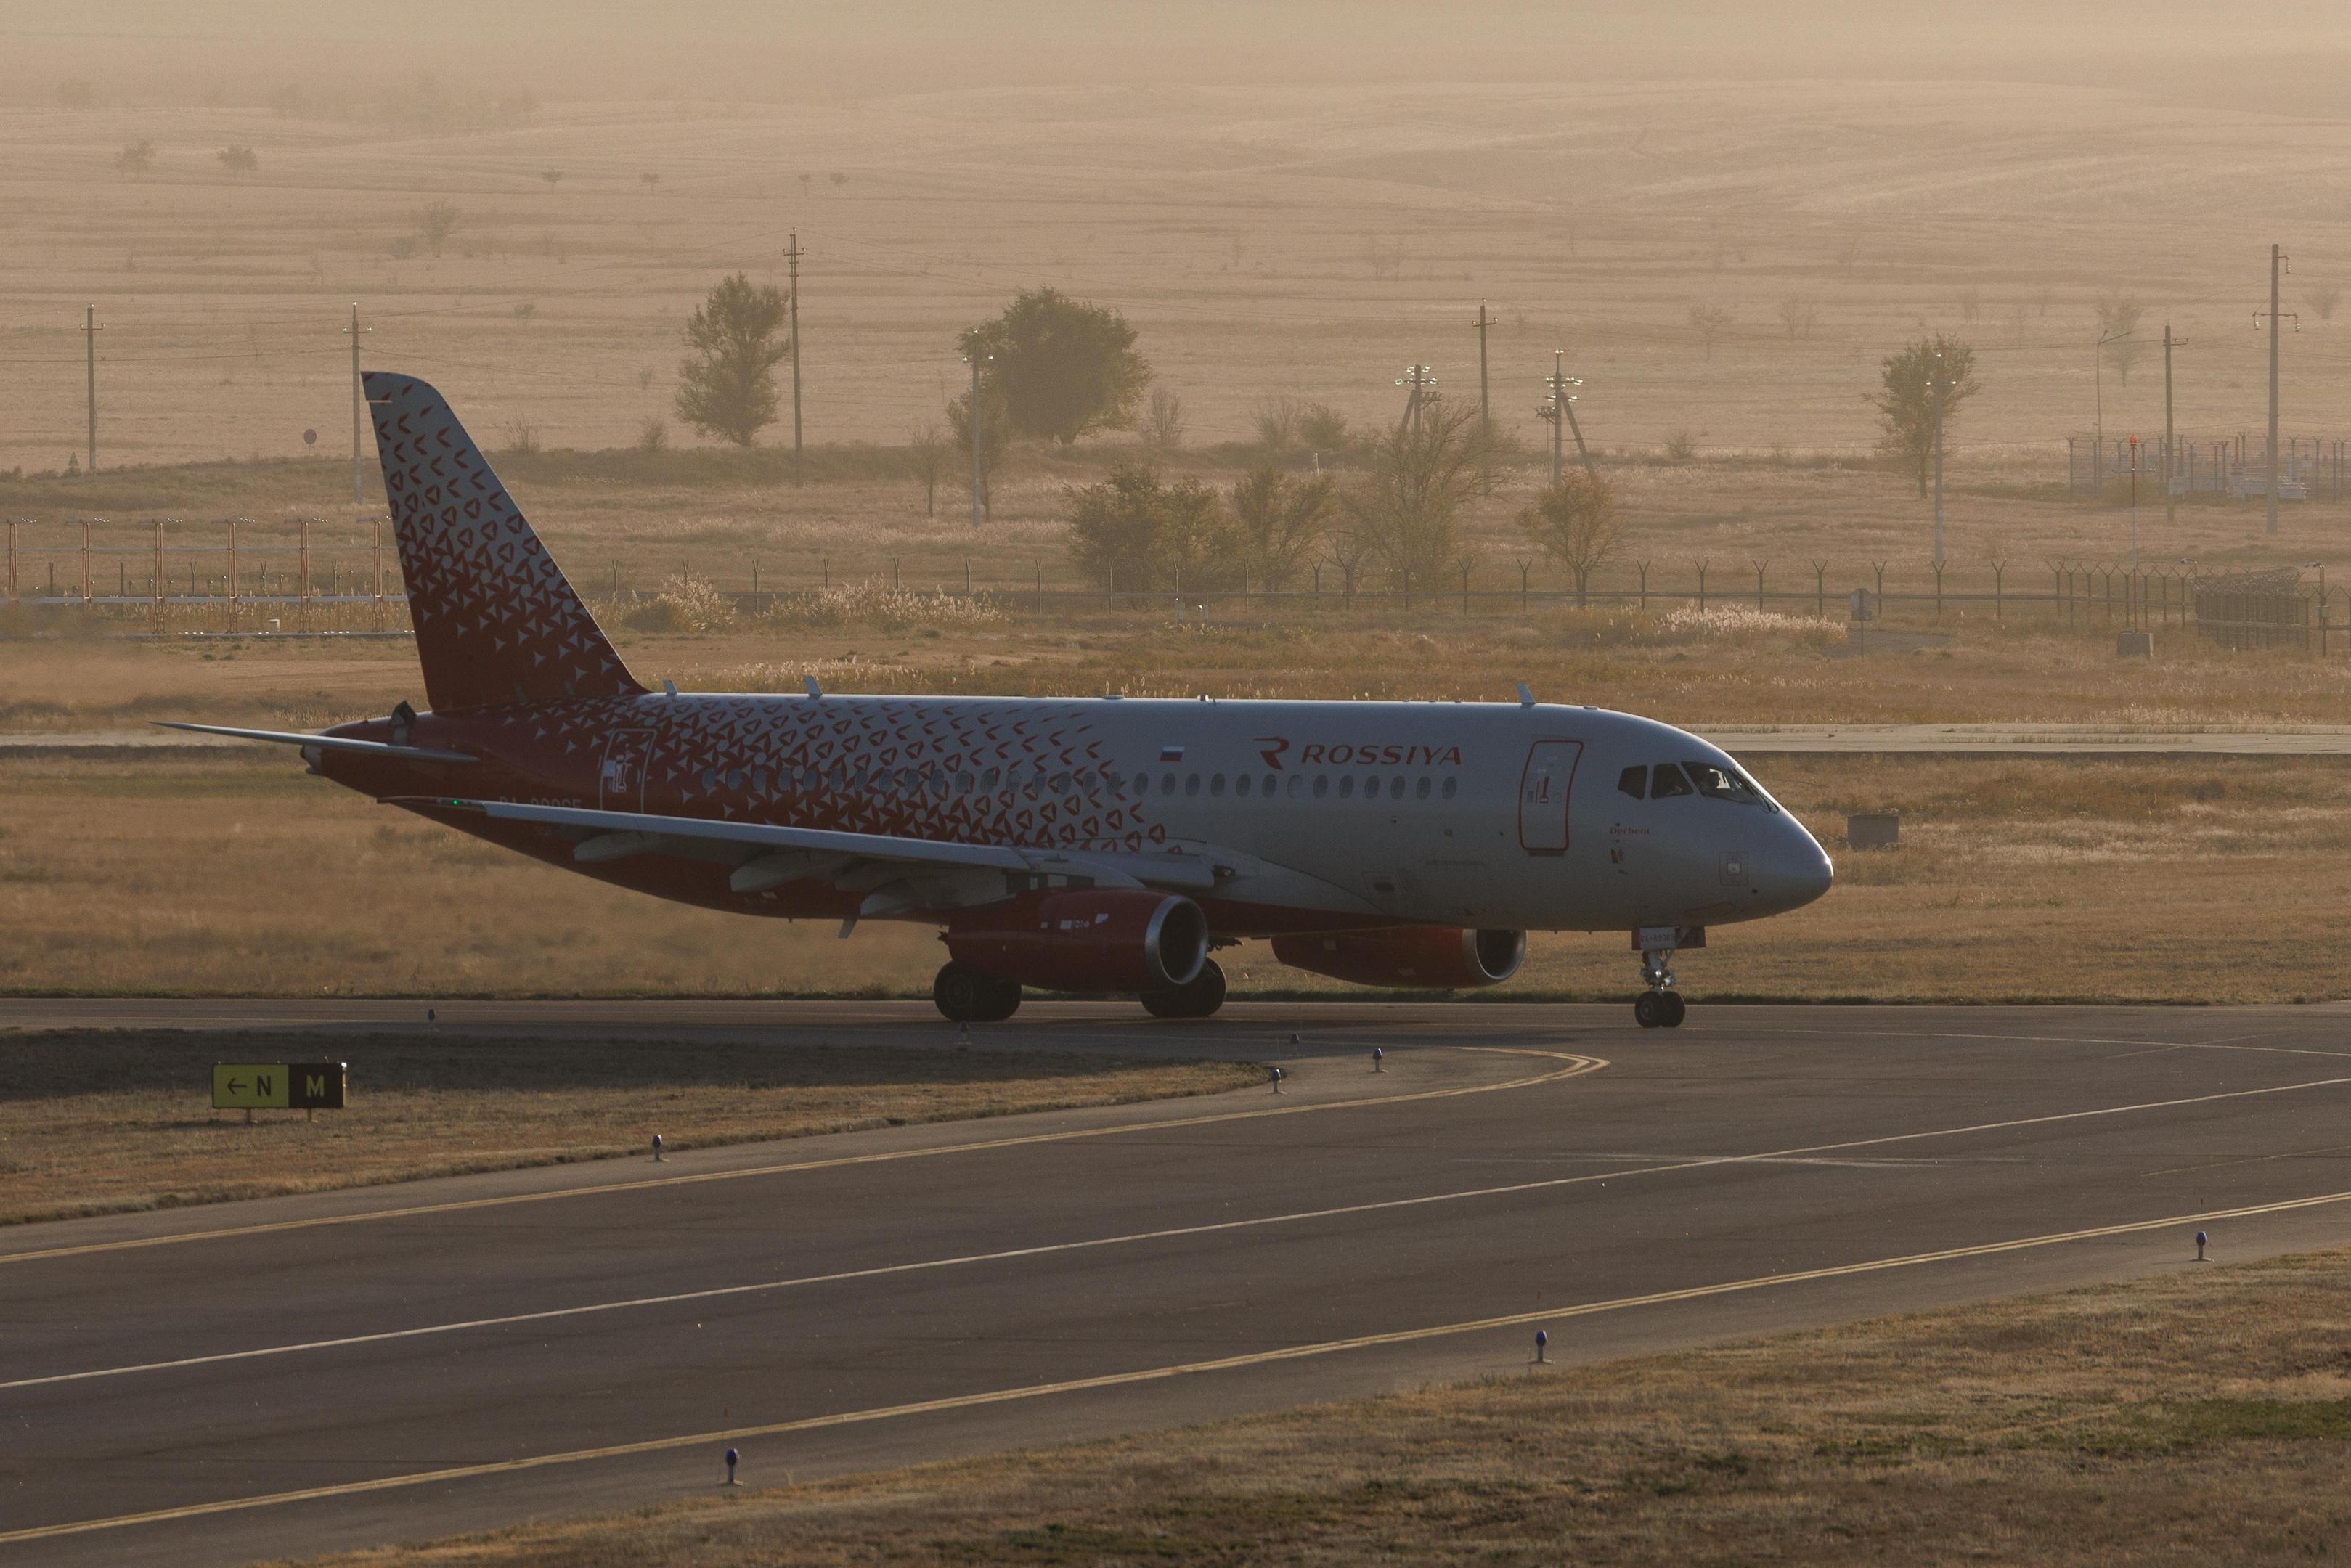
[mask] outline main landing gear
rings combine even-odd
[[[1642,954],[1642,976],[1648,988],[1635,1001],[1634,1009],[1636,1021],[1642,1028],[1673,1028],[1681,1025],[1687,1014],[1687,1003],[1677,990],[1671,967],[1672,948],[1646,950]]]
[[[1140,999],[1145,1010],[1155,1017],[1165,1019],[1203,1019],[1212,1015],[1222,1006],[1226,994],[1226,978],[1219,966],[1212,959],[1205,960],[1198,974],[1186,986],[1171,989],[1142,993]]]
[[[1000,1022],[1011,1017],[1020,1005],[1022,989],[1019,982],[990,977],[951,962],[942,967],[935,978],[933,992],[935,1003],[945,1019],[959,1022]]]

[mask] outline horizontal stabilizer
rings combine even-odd
[[[479,758],[468,753],[423,747],[402,745],[298,732],[287,732],[215,726],[177,721],[150,721],[159,727],[191,732],[266,742],[405,759],[455,763],[474,763]]]

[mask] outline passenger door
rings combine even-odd
[[[1519,797],[1519,831],[1521,848],[1530,854],[1562,854],[1569,846],[1568,806],[1571,789],[1582,749],[1581,741],[1548,740],[1533,743],[1525,765]]]

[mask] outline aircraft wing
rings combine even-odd
[[[1217,866],[1206,856],[1189,853],[1075,850],[960,842],[717,820],[462,799],[413,797],[391,799],[386,802],[477,812],[496,820],[536,822],[613,836],[624,852],[659,853],[667,846],[736,845],[754,853],[790,851],[864,861],[896,862],[914,866],[989,869],[1015,873],[1082,875],[1113,885],[1146,885],[1188,891],[1205,891],[1217,883]],[[574,852],[585,859],[599,859],[585,841]]]

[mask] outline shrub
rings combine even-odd
[[[781,598],[764,618],[766,624],[777,628],[866,626],[890,631],[932,628],[969,628],[1005,621],[1005,612],[989,600],[893,587],[880,578],[829,587],[809,593]]]
[[[736,621],[733,604],[705,580],[685,573],[666,578],[652,600],[632,609],[623,617],[622,624],[630,630],[653,632],[705,633],[726,629]]]

